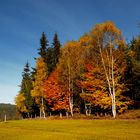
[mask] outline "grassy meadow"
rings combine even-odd
[[[0,122],[0,140],[140,140],[140,120],[18,120],[16,121]]]

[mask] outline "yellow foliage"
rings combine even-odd
[[[103,42],[103,44],[101,45],[109,43],[110,41],[114,41],[112,43],[116,44],[117,45],[118,45],[123,42],[120,42],[120,40],[123,40],[121,35],[121,31],[117,28],[113,22],[109,21],[105,22],[100,24],[98,24],[92,29],[91,34],[92,37],[94,39],[92,40],[94,45],[98,46],[100,41],[100,43]]]
[[[135,56],[135,52],[131,50],[128,52],[128,56],[131,57]]]
[[[78,42],[79,42],[81,46],[90,46],[92,42],[92,40],[91,36],[90,36],[87,34],[84,35],[80,38]]]
[[[40,97],[44,96],[44,90],[43,85],[44,87],[44,82],[47,78],[48,75],[47,70],[47,66],[43,59],[44,58],[38,58],[36,64],[36,70],[35,81],[33,81],[33,90],[31,92],[32,97],[34,97],[37,104],[39,104],[40,100],[39,96]]]
[[[23,93],[19,93],[16,97],[15,102],[16,102],[16,106],[18,110],[18,111],[23,112],[27,112],[28,111],[25,105],[25,101],[24,103],[25,99],[25,96],[24,98]]]

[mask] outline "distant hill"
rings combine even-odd
[[[6,113],[6,116],[7,120],[16,119],[16,105],[8,104],[0,103],[0,121],[3,121],[5,116]]]

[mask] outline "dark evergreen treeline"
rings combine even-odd
[[[129,95],[132,100],[134,100],[134,106],[132,107],[137,108],[139,108],[140,106],[140,36],[137,37],[132,39],[128,45],[128,50],[126,51],[128,51],[127,55],[128,53],[126,60],[127,58],[127,62],[128,68],[126,72],[126,79],[128,83],[129,90],[127,94]]]

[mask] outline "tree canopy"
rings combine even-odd
[[[126,44],[121,32],[113,22],[109,21],[102,23],[98,24],[93,27],[90,32],[86,33],[82,36],[76,41],[73,40],[66,42],[62,47],[59,38],[56,32],[53,37],[52,46],[49,46],[47,38],[43,31],[40,41],[40,47],[38,50],[39,57],[36,60],[36,65],[32,72],[30,71],[28,62],[25,66],[23,73],[23,78],[21,82],[21,88],[16,98],[16,103],[18,111],[20,112],[22,116],[27,117],[36,116],[45,117],[51,114],[69,115],[69,113],[72,117],[75,113],[84,113],[87,115],[95,114],[93,115],[111,115],[115,118],[117,114],[122,114],[127,110],[132,108],[136,108],[140,107],[139,101],[140,99],[140,38],[139,36],[135,38],[128,44]]]

